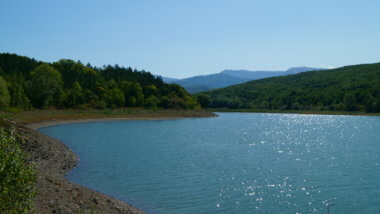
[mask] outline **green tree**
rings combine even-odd
[[[29,87],[30,94],[31,100],[34,106],[41,108],[43,107],[52,106],[57,103],[61,92],[62,92],[63,82],[60,73],[48,64],[44,63],[37,67],[32,71],[30,75],[31,77],[31,81]]]
[[[57,62],[53,63],[53,67],[59,71],[61,73],[65,88],[69,88],[70,87],[76,82],[80,83],[81,87],[85,88],[86,89],[94,89],[96,80],[97,80],[98,76],[95,70],[82,64],[82,63],[67,59],[62,59]]]
[[[211,100],[209,96],[204,94],[200,94],[196,97],[197,99],[197,100],[201,106],[202,107],[207,107],[211,104]]]
[[[3,109],[9,106],[10,101],[10,97],[8,89],[7,84],[0,75],[0,109]]]
[[[346,93],[343,99],[344,107],[345,105],[345,110],[349,111],[353,111],[358,110],[358,106],[357,102],[353,93]]]
[[[174,94],[179,97],[183,97],[187,95],[188,95],[188,94],[184,88],[177,84],[171,84],[169,85],[169,89],[172,93],[176,93]]]
[[[31,104],[29,99],[26,94],[22,85],[19,84],[15,82],[13,83],[12,83],[10,88],[11,100],[11,106],[19,109],[23,109],[26,110],[31,108]]]
[[[366,110],[366,112],[373,112],[373,104],[377,102],[376,101],[373,97],[370,97],[367,101],[365,106]]]
[[[380,112],[380,95],[376,98],[378,99],[374,99],[372,103],[372,107],[371,108],[372,112]]]
[[[105,100],[105,97],[108,89],[107,84],[103,81],[96,81],[95,84],[95,88],[94,92],[98,95],[101,100]]]
[[[111,107],[123,107],[125,103],[125,98],[122,90],[118,89],[119,88],[115,88],[110,90],[109,90],[107,94],[107,104]]]
[[[156,86],[154,85],[148,85],[146,86],[145,86],[143,90],[145,98],[146,97],[153,96],[157,96],[158,94],[158,90]]]
[[[144,102],[144,96],[143,91],[141,85],[137,82],[131,82],[123,81],[121,84],[121,88],[124,93],[126,100],[126,106],[143,106]]]
[[[24,87],[24,79],[22,75],[19,75],[15,74],[11,79],[9,82],[9,91],[11,99],[11,101],[10,105],[13,107],[20,109],[26,110],[31,108],[31,104],[29,99],[26,94],[23,85]]]
[[[181,107],[185,109],[194,109],[198,106],[199,109],[200,107],[195,97],[194,97],[189,94],[188,94],[183,98],[184,100],[184,105],[182,106]]]
[[[153,95],[151,96],[146,99],[145,100],[145,107],[152,108],[156,108],[159,102],[159,99],[155,96]]]
[[[159,103],[159,106],[163,108],[169,108],[170,104],[170,99],[166,96],[162,96]]]
[[[70,88],[67,94],[67,105],[70,107],[75,107],[81,104],[82,104],[84,97],[83,99],[84,92],[83,94],[83,90],[78,81],[74,82],[72,88]]]
[[[83,100],[84,98],[83,102],[86,104],[87,104],[92,107],[96,107],[99,102],[99,98],[98,95],[95,94],[92,90],[86,89],[83,92]]]

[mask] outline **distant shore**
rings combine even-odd
[[[62,110],[60,109],[38,110],[19,112],[11,113],[13,112],[0,112],[0,118],[6,118],[11,119],[19,123],[23,124],[27,124],[45,122],[49,121],[80,120],[97,120],[104,119],[108,120],[119,119],[143,119],[166,118],[187,118],[210,117],[216,116],[215,114],[209,111],[197,110],[175,110],[171,109],[165,110],[160,109],[156,110],[143,109],[139,108],[121,108],[119,109],[110,109],[98,110],[90,109],[92,110],[70,109]]]
[[[203,111],[165,110],[159,110],[153,111],[137,109],[118,109],[116,110],[93,110],[89,111],[75,110],[41,110],[17,113],[5,113],[1,112],[0,117],[6,120],[26,142],[24,150],[28,153],[30,162],[36,166],[37,170],[36,195],[33,199],[34,205],[34,209],[32,213],[130,213],[132,214],[144,212],[123,201],[114,198],[79,185],[69,181],[65,177],[66,173],[75,167],[79,161],[79,157],[65,145],[61,142],[51,137],[45,135],[37,131],[38,128],[62,124],[101,121],[124,120],[156,120],[169,119],[192,118],[212,117],[217,116],[211,112]]]
[[[362,116],[380,116],[380,113],[370,113],[359,111],[351,111],[353,112],[347,111],[326,111],[306,110],[277,110],[257,109],[236,109],[216,108],[209,108],[208,111],[212,112],[216,112],[237,113],[269,113],[290,114],[308,114],[329,115],[341,115]]]

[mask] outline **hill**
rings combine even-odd
[[[174,83],[181,85],[183,87],[191,93],[195,93],[200,91],[214,89],[241,83],[248,81],[245,79],[221,73],[216,73],[218,74],[213,74],[198,76],[196,76],[176,81]]]
[[[219,73],[197,76],[183,79],[175,81],[170,80],[166,81],[163,79],[165,82],[178,84],[182,86],[191,93],[195,93],[199,92],[213,89],[222,88],[229,86],[246,82],[253,80],[277,76],[287,75],[297,73],[309,71],[314,70],[320,70],[320,68],[300,67],[295,67],[297,68],[292,68],[285,71],[259,71],[237,70],[225,70]]]
[[[343,111],[355,111],[380,112],[380,63],[368,64],[348,66],[335,69],[305,72],[292,75],[262,79],[228,87],[205,92],[203,94],[208,95],[211,99],[211,107],[218,108],[247,109],[262,109],[285,110],[320,110]]]
[[[176,84],[168,84],[163,82],[162,78],[153,76],[150,72],[136,70],[136,69],[108,65],[100,68],[82,64],[81,62],[68,59],[63,59],[53,63],[48,63],[40,61],[27,57],[14,54],[2,53],[0,56],[0,109],[13,108],[19,109],[42,108],[114,108],[127,107],[170,108],[189,109],[198,108],[198,101],[193,97],[180,86]]]
[[[306,67],[294,67],[292,68],[291,68],[282,73],[281,75],[285,76],[286,75],[290,75],[304,72],[318,70],[325,70],[324,68],[320,68]]]

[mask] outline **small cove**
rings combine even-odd
[[[68,179],[82,185],[127,201],[149,213],[326,213],[327,204],[335,204],[331,209],[331,213],[375,213],[380,210],[380,156],[380,117],[281,114],[240,113],[220,113],[218,118],[206,118],[141,121],[112,121],[57,125],[38,129],[43,133],[59,139],[80,156],[79,165],[67,175]]]

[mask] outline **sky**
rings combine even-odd
[[[355,64],[380,62],[380,0],[191,0],[56,0],[0,0],[0,52],[14,53],[45,61],[52,62],[62,59],[72,59],[98,66],[112,64],[146,70],[154,74],[170,77],[181,78],[220,72],[225,69],[267,70],[283,70],[297,66],[305,66],[329,68]]]

